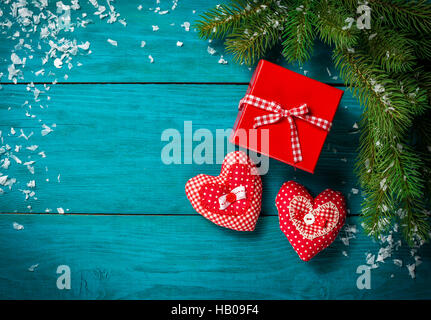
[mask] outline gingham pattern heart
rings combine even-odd
[[[196,211],[209,220],[220,226],[239,231],[253,231],[260,213],[261,207],[262,185],[261,179],[254,164],[243,151],[236,151],[228,154],[224,159],[220,175],[216,177],[202,174],[192,178],[186,183],[185,189],[187,197]],[[246,199],[239,199],[224,209],[220,209],[219,197],[240,186],[245,186]]]
[[[346,207],[344,198],[341,193],[328,189],[325,190],[314,199],[303,186],[293,181],[290,181],[283,184],[276,198],[276,204],[279,215],[280,228],[302,260],[308,261],[331,244],[338,234],[345,221],[346,215]],[[311,216],[312,220],[308,222],[306,218]]]
[[[275,123],[286,117],[290,126],[290,133],[293,159],[295,163],[303,160],[302,155],[298,133],[293,117],[297,117],[323,129],[324,130],[329,131],[332,124],[330,121],[310,115],[308,106],[305,104],[289,109],[285,109],[280,105],[273,101],[269,101],[253,95],[247,94],[244,98],[240,100],[239,107],[240,111],[245,103],[261,109],[268,111],[272,113],[256,117],[254,120],[253,128],[257,128],[261,126]]]

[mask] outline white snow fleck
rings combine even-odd
[[[154,62],[154,58],[150,55],[148,57],[150,61],[150,63],[153,63]]]
[[[184,27],[185,31],[187,31],[187,33],[190,29],[190,22],[186,22],[188,21],[184,22],[185,23],[181,24],[181,27]]]
[[[37,145],[32,145],[28,147],[26,147],[27,150],[34,151],[40,146]]]
[[[217,51],[213,48],[209,46],[208,45],[207,51],[210,55],[214,55],[216,52]]]
[[[24,228],[24,226],[16,222],[13,222],[13,227],[14,229],[20,231],[18,230],[23,230]]]
[[[28,268],[28,271],[32,272],[36,271],[35,270],[39,265],[40,264],[35,264],[31,266]]]
[[[61,208],[57,208],[57,212],[60,214],[64,214],[65,213],[63,208],[59,207]]]
[[[27,183],[27,187],[31,188],[35,188],[35,180],[32,180]]]
[[[10,165],[10,161],[9,158],[4,158],[3,163],[1,167],[7,170],[8,169]]]
[[[223,64],[224,65],[228,64],[228,60],[227,62],[223,57],[222,55],[218,61],[219,64]]]
[[[394,264],[399,267],[402,267],[403,264],[402,260],[398,259],[393,259]]]
[[[16,163],[21,164],[22,162],[18,157],[12,154],[11,156],[10,154],[10,159],[11,157],[14,161],[15,160]]]
[[[111,45],[116,46],[118,45],[117,41],[111,39],[107,39],[107,43],[108,41]]]
[[[179,41],[177,41],[176,46],[178,47],[182,47],[183,46],[183,42]]]
[[[416,265],[414,264],[410,264],[406,266],[408,270],[409,274],[412,279],[415,279],[416,275],[415,276],[415,271]]]
[[[7,180],[8,176],[6,175],[4,176],[0,176],[0,185],[6,185]]]
[[[63,64],[62,60],[60,58],[56,58],[54,61],[54,66],[57,68],[61,68]]]
[[[45,124],[42,125],[43,128],[41,132],[41,135],[44,136],[45,136],[52,132],[53,130]]]

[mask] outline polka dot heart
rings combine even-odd
[[[186,183],[185,189],[187,197],[195,210],[203,216],[217,225],[239,231],[253,231],[260,213],[261,208],[262,186],[261,179],[254,164],[243,151],[238,151],[227,154],[223,162],[220,175],[216,177],[202,174],[192,178]]]
[[[290,181],[283,184],[276,198],[276,205],[278,210],[280,227],[299,256],[303,261],[308,261],[331,244],[338,234],[345,221],[346,215],[346,205],[343,195],[339,192],[327,189],[320,194],[314,199],[303,186],[293,181]]]

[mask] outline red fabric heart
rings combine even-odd
[[[262,182],[257,170],[254,164],[244,152],[236,151],[228,154],[224,159],[220,175],[216,177],[202,174],[192,178],[186,183],[185,189],[187,197],[196,211],[206,218],[218,225],[238,231],[253,231],[255,227],[261,208]],[[235,195],[231,194],[232,190],[242,186],[245,188],[245,199],[237,199]],[[219,199],[222,195],[226,195],[227,200],[234,200],[225,209],[221,209]]]
[[[327,189],[320,194],[314,199],[303,186],[293,181],[290,181],[283,184],[276,198],[276,205],[278,210],[280,227],[299,256],[303,261],[308,261],[331,244],[338,234],[345,221],[346,215],[346,205],[343,195],[339,192]]]

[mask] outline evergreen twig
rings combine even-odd
[[[431,3],[425,0],[368,0],[367,4],[371,9],[371,30],[359,30],[355,23],[358,0],[324,0],[320,1],[304,0],[232,0],[227,4],[219,5],[205,13],[197,24],[200,38],[227,38],[225,45],[238,62],[252,65],[281,42],[283,46],[282,54],[289,63],[295,61],[301,64],[310,58],[316,36],[334,49],[333,59],[343,79],[364,108],[360,123],[361,133],[356,171],[366,196],[362,205],[362,219],[365,230],[371,235],[377,238],[386,233],[394,222],[399,222],[406,241],[411,245],[417,240],[422,241],[428,237],[430,227],[424,201],[431,199],[431,72],[429,68],[431,57]]]
[[[310,58],[311,52],[313,47],[315,36],[314,21],[315,23],[315,16],[313,12],[314,1],[310,0],[303,1],[296,1],[293,7],[294,9],[290,11],[285,22],[285,28],[283,34],[284,41],[283,42],[283,54],[288,62],[298,61],[301,64]]]

